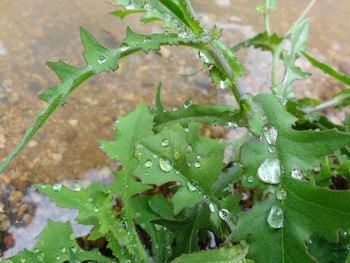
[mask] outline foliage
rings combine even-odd
[[[70,224],[49,222],[32,251],[24,251],[4,262],[73,262],[86,260],[101,262],[324,262],[344,262],[349,255],[350,203],[349,181],[350,177],[350,116],[341,125],[332,123],[326,116],[317,113],[328,107],[343,107],[349,104],[349,89],[342,90],[333,100],[321,104],[316,100],[307,98],[296,100],[292,88],[294,82],[311,76],[296,65],[296,61],[303,55],[318,69],[349,86],[349,78],[306,54],[309,23],[308,19],[298,19],[284,36],[271,33],[269,13],[277,8],[277,1],[267,0],[256,9],[264,14],[265,30],[254,37],[229,48],[220,40],[222,32],[218,28],[206,29],[200,24],[188,0],[115,0],[117,10],[110,13],[122,19],[131,14],[142,14],[141,22],[163,21],[164,32],[150,35],[139,34],[127,27],[126,36],[118,48],[110,49],[102,46],[85,29],[81,29],[81,38],[84,48],[83,56],[86,62],[85,67],[77,68],[60,62],[49,62],[48,66],[57,74],[60,84],[45,91],[39,97],[49,105],[26,131],[21,142],[0,165],[0,171],[4,170],[57,108],[64,103],[75,89],[88,78],[101,72],[117,70],[119,60],[140,50],[146,53],[158,50],[164,45],[180,45],[195,49],[215,84],[232,91],[238,107],[223,105],[196,105],[189,99],[175,111],[167,111],[161,102],[161,84],[156,94],[155,107],[150,108],[143,103],[125,117],[119,117],[115,124],[115,141],[100,141],[102,150],[111,158],[120,162],[122,168],[114,174],[115,182],[105,187],[96,182],[83,189],[78,183],[70,188],[59,183],[52,185],[37,185],[38,189],[61,207],[76,209],[80,212],[76,219],[80,224],[94,226],[88,238],[92,240],[105,239],[109,253],[85,250],[76,245]],[[271,92],[256,95],[242,94],[235,83],[243,73],[243,67],[234,54],[247,46],[271,52],[273,58]],[[221,125],[233,129],[240,127],[246,130],[246,134],[232,142],[201,135],[203,126]],[[278,68],[280,60],[284,66],[284,76],[279,79]],[[231,156],[226,153],[229,148],[233,151]],[[251,204],[245,203],[247,194]],[[290,48],[284,48],[289,40]]]

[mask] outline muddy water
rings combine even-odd
[[[121,62],[119,72],[112,74],[103,74],[85,83],[51,119],[0,179],[0,201],[5,204],[4,213],[0,213],[0,251],[4,251],[15,243],[22,239],[28,244],[43,225],[45,219],[64,212],[59,212],[45,199],[33,192],[31,186],[38,182],[52,183],[58,181],[70,181],[95,178],[102,180],[109,177],[114,166],[98,149],[98,138],[113,139],[111,127],[117,115],[125,114],[143,100],[151,105],[156,85],[162,80],[164,88],[164,102],[170,108],[178,106],[189,96],[194,96],[194,102],[232,102],[232,97],[211,84],[204,71],[192,77],[183,76],[201,69],[201,63],[194,59],[196,54],[183,48],[166,48],[161,52],[148,55],[138,54]],[[57,83],[56,77],[42,62],[62,59],[71,65],[83,65],[78,29],[82,25],[95,35],[97,39],[107,46],[114,47],[122,40],[127,23],[137,32],[156,32],[160,26],[156,24],[144,26],[139,24],[136,17],[131,17],[123,22],[106,14],[114,8],[103,0],[0,0],[0,159],[19,141],[24,130],[44,104],[37,99],[37,95],[47,87]],[[350,74],[349,26],[346,18],[350,10],[350,2],[346,0],[319,0],[310,13],[312,23],[309,46],[310,53],[325,61],[344,73]],[[238,42],[262,30],[262,18],[255,11],[256,0],[193,0],[194,6],[204,24],[211,26],[215,24],[224,29],[224,40],[229,43]],[[269,72],[270,55],[250,48],[238,54],[246,67],[246,76],[240,80],[241,89],[254,93],[268,88]],[[315,96],[325,100],[334,91],[343,87],[316,71],[311,69],[305,61],[299,61],[302,66],[315,75],[304,84],[295,85],[299,96]],[[281,34],[288,29],[288,25],[296,19],[309,1],[303,0],[281,0],[280,10],[272,14],[272,29]],[[24,238],[25,232],[23,226],[28,224],[31,228],[31,237]],[[41,208],[47,206],[52,209]]]

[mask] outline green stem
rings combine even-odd
[[[265,11],[264,14],[264,22],[265,30],[269,36],[271,34],[270,21],[269,15],[269,11]]]
[[[229,64],[226,59],[214,43],[210,45],[210,53],[219,64],[219,65],[225,73],[226,74],[228,78],[232,80],[232,84],[230,85],[230,89],[234,96],[238,104],[240,104],[241,94],[240,90],[238,88],[234,83],[235,76],[234,75]]]
[[[277,90],[279,82],[278,71],[278,64],[280,56],[280,46],[276,46],[273,50],[272,55],[273,56],[272,65],[271,77],[272,81],[272,93],[276,95],[278,91]]]
[[[334,107],[339,105],[346,99],[350,98],[350,94],[342,94],[344,95],[340,95],[329,100],[324,102],[321,104],[315,107],[304,108],[303,111],[307,113],[313,113],[322,111],[326,109]]]
[[[307,6],[303,11],[299,17],[296,21],[296,23],[297,23],[303,20],[312,8],[317,1],[318,0],[311,0],[309,4]]]

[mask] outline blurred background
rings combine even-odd
[[[15,160],[0,178],[0,256],[11,256],[24,247],[30,248],[34,244],[36,235],[43,229],[47,218],[73,221],[76,213],[66,209],[60,209],[44,197],[34,191],[33,184],[62,182],[69,184],[78,181],[83,185],[95,180],[107,182],[111,179],[111,172],[119,166],[111,162],[98,148],[98,139],[113,139],[113,124],[117,116],[125,114],[144,100],[151,106],[158,82],[163,81],[163,101],[168,108],[179,107],[191,95],[195,103],[234,103],[229,91],[221,90],[210,82],[205,70],[193,75],[203,67],[195,52],[181,47],[165,47],[159,52],[152,52],[148,55],[137,54],[120,61],[120,68],[116,73],[104,74],[93,78],[78,89],[70,98],[67,104],[56,112],[29,145]],[[107,14],[115,9],[109,2],[99,0],[0,0],[0,155],[1,159],[18,143],[24,131],[44,105],[37,97],[44,89],[57,83],[56,77],[44,63],[62,59],[70,65],[84,66],[81,56],[82,48],[79,37],[79,26],[85,26],[104,46],[115,47],[123,40],[126,25],[130,25],[136,32],[160,32],[161,26],[157,23],[145,25],[139,23],[138,16],[129,16],[124,21]],[[341,72],[350,75],[350,31],[347,17],[350,12],[350,0],[319,0],[308,15],[312,21],[309,42],[309,53]],[[254,10],[259,0],[192,0],[194,7],[205,26],[223,28],[224,41],[231,45],[250,37],[263,30],[263,18]],[[242,90],[253,94],[269,88],[271,55],[251,48],[238,54],[246,69],[245,76],[238,82]],[[332,92],[341,90],[342,86],[312,69],[308,63],[301,59],[298,64],[314,75],[306,82],[294,84],[298,97],[309,96],[324,100],[331,97]],[[287,31],[291,23],[296,20],[309,1],[305,0],[279,0],[279,9],[271,14],[272,30],[281,34]],[[76,236],[87,233],[88,229],[75,225]],[[224,136],[225,131],[218,130],[211,136]],[[331,116],[336,121],[343,116]]]

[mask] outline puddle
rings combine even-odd
[[[148,55],[138,54],[121,61],[118,72],[94,77],[73,94],[67,104],[56,112],[31,143],[0,178],[0,202],[4,204],[5,214],[0,212],[0,254],[10,255],[20,248],[33,246],[36,235],[44,226],[47,218],[72,221],[76,213],[60,209],[33,191],[32,184],[83,181],[90,182],[97,173],[108,181],[112,163],[98,148],[98,139],[102,138],[108,140],[114,138],[112,127],[117,116],[123,115],[145,100],[151,106],[158,82],[162,80],[164,104],[170,109],[183,104],[190,95],[195,103],[233,103],[232,95],[211,84],[205,71],[189,77],[183,75],[199,71],[202,67],[196,53],[181,47],[166,47],[160,52],[153,52]],[[72,65],[83,65],[78,29],[82,24],[100,41],[108,47],[115,47],[122,41],[127,23],[137,32],[157,32],[160,26],[156,24],[141,25],[135,16],[122,21],[106,14],[114,8],[106,1],[82,0],[42,1],[32,0],[1,0],[0,6],[0,158],[5,157],[7,153],[20,139],[24,131],[44,105],[36,96],[47,87],[57,84],[56,76],[44,65],[46,60],[55,61],[61,58]],[[350,10],[350,2],[346,0],[333,1],[323,0],[317,3],[310,13],[312,22],[310,35],[309,52],[345,74],[350,74],[350,35],[346,18]],[[255,5],[260,1],[234,0],[216,0],[213,4],[200,0],[192,0],[204,24],[211,26],[215,24],[224,29],[224,42],[236,43],[254,35],[262,30],[263,20],[255,11]],[[246,69],[246,74],[239,82],[240,88],[247,92],[256,93],[267,89],[270,81],[270,55],[259,50],[249,49],[238,54]],[[341,90],[342,86],[310,68],[306,61],[300,60],[301,66],[314,74],[306,83],[294,85],[299,96],[311,96],[323,99],[329,98],[333,91]],[[271,14],[271,23],[275,31],[283,34],[310,1],[285,0],[280,2],[280,10]],[[26,229],[15,223],[26,219]],[[31,220],[22,217],[26,214],[32,215]],[[76,226],[76,234],[81,230]]]

